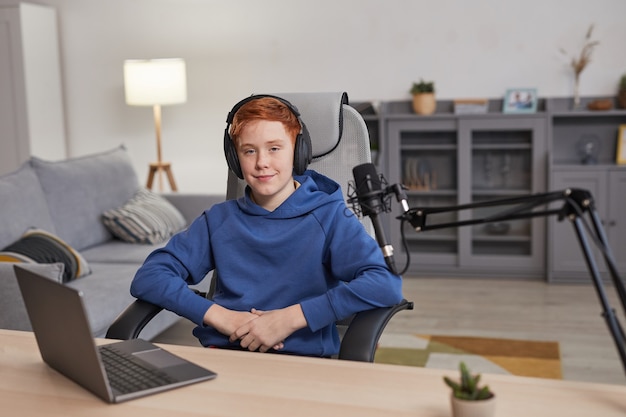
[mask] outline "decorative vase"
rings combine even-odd
[[[458,399],[452,395],[451,399],[452,417],[493,417],[495,414],[495,395],[488,399],[484,400],[473,401]]]
[[[422,115],[429,115],[434,113],[436,109],[436,101],[434,93],[420,93],[413,95],[413,109],[415,113]]]
[[[577,110],[581,108],[580,93],[579,94],[580,82],[580,73],[576,73],[575,75],[574,86],[574,95],[573,106],[573,110]]]

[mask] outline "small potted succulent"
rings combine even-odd
[[[481,375],[479,374],[472,375],[464,362],[460,362],[460,381],[455,381],[444,375],[444,381],[452,390],[451,400],[452,412],[453,417],[490,417],[494,415],[495,409],[495,395],[492,393],[487,385],[480,387],[479,383]]]
[[[620,80],[619,88],[618,93],[618,99],[620,106],[622,109],[626,109],[626,74],[623,74]]]
[[[421,78],[419,83],[414,82],[410,91],[413,96],[413,109],[417,114],[424,115],[429,115],[435,112],[436,108],[435,89],[433,81],[427,82],[422,79]]]

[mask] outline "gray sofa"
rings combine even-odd
[[[91,273],[65,283],[84,292],[87,312],[94,336],[101,337],[105,335],[108,327],[123,309],[134,300],[129,293],[129,285],[136,271],[150,252],[165,243],[153,244],[127,243],[115,238],[102,222],[102,212],[123,206],[141,187],[125,147],[121,146],[108,152],[55,162],[32,158],[15,171],[0,177],[0,250],[19,240],[28,229],[35,228],[42,229],[61,239],[81,255],[88,264]],[[13,271],[13,263],[0,261],[0,328],[22,330],[30,330],[30,325]],[[213,204],[224,200],[224,196],[172,193],[163,195],[181,214],[188,223]],[[142,337],[149,339],[171,325],[177,318],[173,313],[161,313],[142,333]],[[21,265],[61,282],[64,265],[57,263],[22,263]]]

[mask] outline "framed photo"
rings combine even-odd
[[[619,126],[617,142],[616,159],[616,164],[626,164],[626,123]]]
[[[503,113],[535,113],[537,110],[537,105],[538,99],[536,89],[525,88],[527,89],[508,89],[503,102]]]

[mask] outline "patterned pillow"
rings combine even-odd
[[[161,243],[185,227],[185,220],[182,214],[174,206],[161,196],[146,189],[140,189],[132,198],[121,207],[105,211],[102,216],[103,223],[112,234],[125,242],[150,244]]]
[[[0,253],[0,262],[31,263],[39,263],[43,264],[56,263],[60,263],[64,264],[64,273],[62,278],[62,282],[67,282],[85,276],[91,272],[89,265],[79,252],[74,249],[58,237],[46,231],[39,229],[30,229],[17,241],[6,247]]]

